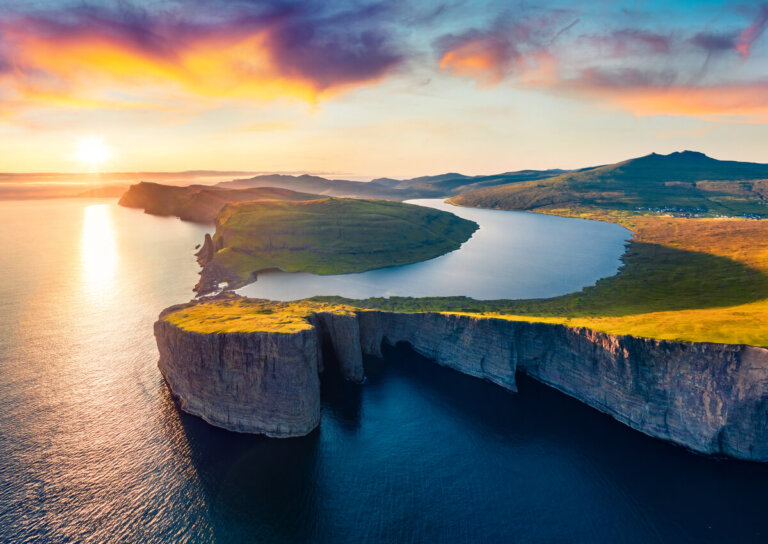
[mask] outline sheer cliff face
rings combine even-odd
[[[319,421],[319,388],[316,371],[322,366],[319,353],[322,342],[329,342],[344,377],[358,382],[363,376],[362,354],[379,355],[382,342],[408,342],[414,350],[438,363],[515,391],[515,373],[519,370],[568,394],[642,432],[706,453],[768,462],[768,350],[745,346],[680,343],[611,335],[585,329],[554,325],[430,313],[408,314],[365,311],[353,316],[319,312],[310,319],[315,329],[294,334],[252,333],[201,335],[183,331],[162,320],[156,324],[161,370],[186,411],[200,415],[215,425],[244,432],[261,432],[274,436],[306,435]]]
[[[611,335],[584,329],[522,323],[517,325],[517,338],[513,354],[521,371],[578,399],[649,435],[679,444],[699,452],[768,462],[768,351],[760,348],[715,344],[693,344]]]
[[[155,323],[155,334],[160,352],[159,367],[180,407],[188,413],[199,416],[213,425],[234,431],[278,437],[303,436],[312,431],[320,422],[320,387],[318,373],[319,347],[317,335],[312,330],[289,334],[201,334],[183,330],[162,319]]]
[[[511,356],[514,339],[502,328],[509,323],[490,319],[480,319],[464,316],[429,313],[408,314],[381,312],[360,312],[359,317],[363,351],[367,354],[379,356],[382,340],[390,343],[407,342],[417,352],[443,366],[449,367],[468,375],[488,380],[512,391],[516,391],[515,374],[515,359]]]

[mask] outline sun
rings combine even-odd
[[[88,165],[92,171],[98,171],[101,165],[112,156],[111,148],[100,138],[96,137],[89,137],[81,140],[78,145],[78,149],[75,157],[83,163]]]

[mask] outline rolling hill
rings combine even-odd
[[[310,201],[263,200],[226,205],[216,217],[216,232],[212,239],[208,237],[198,257],[204,266],[198,292],[211,292],[224,280],[233,288],[252,281],[254,272],[275,268],[292,272],[304,271],[319,274],[344,274],[423,261],[459,248],[478,227],[476,223],[436,209],[392,201],[337,198],[324,198]]]
[[[266,175],[218,183],[217,187],[236,189],[260,187],[278,187],[293,190],[310,192],[323,195],[356,198],[372,198],[390,200],[403,200],[419,198],[445,198],[472,189],[520,182],[551,177],[566,172],[562,170],[524,170],[522,171],[480,176],[469,176],[457,173],[449,173],[432,176],[425,176],[401,180],[389,178],[378,178],[368,182],[359,182],[344,180],[333,180],[311,175],[292,176],[288,175]]]
[[[217,213],[226,203],[265,199],[288,200],[308,200],[325,196],[400,201],[421,198],[446,198],[471,188],[492,186],[548,177],[563,172],[559,170],[538,171],[527,170],[488,176],[466,176],[454,173],[403,180],[383,178],[367,182],[359,182],[344,180],[333,180],[311,175],[263,175],[250,178],[221,182],[214,185],[193,185],[185,186],[167,185],[151,182],[141,182],[130,186],[118,203],[123,206],[144,209],[148,214],[180,217],[181,219],[205,223],[212,223]]]
[[[228,203],[262,200],[281,200],[296,201],[323,198],[318,195],[271,187],[246,189],[228,189],[199,185],[180,187],[148,182],[141,182],[130,187],[118,201],[121,206],[144,209],[146,213],[164,216],[176,216],[183,220],[204,223],[213,223],[218,212]]]
[[[568,208],[574,211],[599,209],[625,212],[652,211],[688,215],[768,216],[768,164],[716,160],[699,152],[685,151],[664,155],[652,154],[614,164],[566,173],[548,178],[489,188],[472,189],[450,199],[453,204],[474,207],[542,211]]]

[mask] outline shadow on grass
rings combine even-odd
[[[768,298],[768,276],[761,271],[728,258],[705,253],[678,249],[663,245],[641,242],[633,242],[624,257],[625,265],[617,275],[599,281],[595,286],[586,288],[581,292],[545,300],[511,301],[504,305],[506,311],[543,316],[566,316],[570,317],[597,316],[622,316],[654,312],[729,307]]]
[[[768,298],[768,274],[728,258],[701,252],[678,249],[664,245],[642,242],[632,242],[623,258],[625,264],[617,275],[601,280],[594,286],[588,287],[579,292],[549,299],[479,301],[463,297],[410,298],[406,297],[376,298],[359,301],[352,301],[334,297],[315,297],[319,300],[342,302],[358,307],[394,311],[428,311],[491,312],[542,317],[616,317],[654,312],[729,307]]]

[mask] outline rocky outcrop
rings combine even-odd
[[[222,290],[222,288],[238,284],[241,280],[232,270],[225,267],[213,259],[200,271],[200,278],[193,289],[199,296],[204,296],[216,293]]]
[[[514,338],[509,336],[503,328],[507,323],[496,320],[457,315],[429,313],[360,312],[357,317],[360,321],[361,343],[365,354],[379,356],[382,342],[396,343],[406,342],[418,353],[442,365],[459,371],[465,374],[487,380],[516,392],[515,373],[515,361],[511,356]]]
[[[315,329],[294,334],[263,333],[207,335],[180,332],[161,320],[155,327],[161,354],[160,368],[184,409],[224,428],[282,436],[305,433],[319,422],[319,386],[307,375],[323,366],[320,353],[323,342],[329,343],[344,377],[358,382],[363,376],[362,354],[379,356],[382,343],[408,342],[415,351],[445,366],[516,391],[515,375],[518,370],[575,398],[642,432],[704,453],[768,462],[768,350],[747,346],[674,342],[612,335],[582,328],[449,314],[361,311],[355,314],[317,313],[310,319]]]
[[[360,329],[358,317],[354,314],[328,313],[321,313],[315,315],[312,319],[320,335],[320,340],[328,342],[337,362],[341,374],[345,379],[356,382],[361,382],[365,376],[363,367]]]
[[[195,255],[199,264],[201,265],[200,278],[198,282],[193,289],[199,296],[209,295],[221,291],[222,286],[234,285],[241,279],[231,270],[223,266],[213,258],[221,248],[221,244],[214,241],[210,234],[206,233],[203,245]]]
[[[320,386],[318,372],[319,348],[317,335],[311,330],[288,335],[275,333],[253,334],[200,334],[184,330],[160,318],[154,325],[160,356],[158,365],[172,393],[182,410],[202,418],[213,425],[238,432],[261,434],[273,437],[303,436],[312,431],[320,422]]]
[[[216,251],[213,240],[210,234],[206,232],[203,245],[195,255],[199,264],[203,267],[212,261]]]

